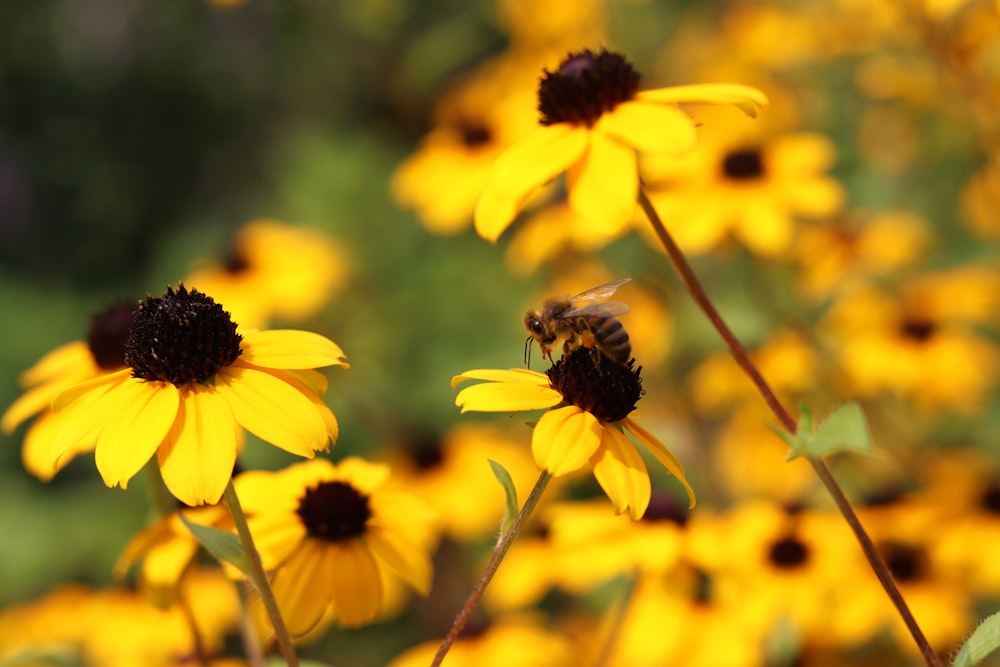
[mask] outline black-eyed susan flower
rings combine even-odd
[[[68,343],[49,352],[20,376],[20,382],[27,390],[3,414],[0,427],[4,433],[10,433],[26,420],[38,415],[26,433],[22,448],[22,462],[27,470],[40,479],[48,481],[77,454],[93,450],[94,439],[82,439],[60,460],[54,462],[49,450],[63,426],[61,417],[50,409],[51,400],[63,390],[71,386],[124,368],[124,346],[131,323],[134,303],[112,305],[92,318],[86,340]]]
[[[49,452],[51,466],[58,466],[84,442],[96,442],[95,461],[106,485],[124,487],[155,453],[166,488],[189,506],[218,502],[231,476],[244,429],[289,452],[310,458],[338,436],[337,420],[321,399],[327,380],[315,368],[344,364],[344,354],[336,344],[319,334],[290,330],[260,331],[241,336],[227,312],[208,295],[181,286],[175,290],[169,287],[163,297],[147,297],[134,313],[123,359],[128,367],[64,389],[53,400],[53,408],[64,413],[62,430]]]
[[[680,462],[662,443],[629,416],[642,394],[640,371],[634,364],[596,363],[591,350],[581,347],[559,360],[544,374],[524,369],[496,370],[472,370],[453,377],[453,388],[467,380],[487,381],[466,387],[457,394],[456,403],[463,411],[508,412],[547,409],[533,429],[531,445],[536,464],[554,477],[565,476],[588,464],[618,513],[629,510],[633,519],[640,519],[649,504],[651,489],[647,468],[634,444],[624,434],[625,430],[634,437],[672,474],[682,483],[693,507],[695,499]]]
[[[568,56],[554,73],[546,70],[537,93],[541,126],[506,151],[494,165],[492,175],[477,204],[474,223],[479,236],[494,242],[517,216],[533,193],[563,172],[567,172],[568,199],[571,207],[597,225],[620,226],[634,211],[639,188],[638,152],[679,153],[692,147],[696,139],[695,123],[676,106],[681,103],[732,103],[752,115],[767,101],[762,92],[745,86],[725,84],[694,85],[639,91],[640,76],[622,55],[614,52],[585,50]]]
[[[198,286],[203,293],[211,294],[216,301],[224,304],[243,331],[266,327],[275,319],[291,322],[301,322],[318,313],[345,284],[349,273],[349,261],[344,250],[335,238],[317,228],[291,225],[273,219],[257,219],[246,224],[238,230],[223,261],[200,259],[184,283]]]
[[[433,575],[428,546],[436,534],[433,513],[416,496],[384,487],[391,471],[388,466],[353,457],[335,465],[324,458],[297,464],[278,472],[252,471],[241,474],[235,482],[248,522],[266,569],[273,570],[272,588],[288,630],[294,637],[317,631],[318,624],[335,621],[345,627],[357,627],[374,621],[381,611],[384,587],[400,580],[421,594],[428,593]]]

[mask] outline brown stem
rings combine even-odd
[[[796,433],[797,425],[790,413],[784,408],[743,347],[720,316],[682,252],[667,230],[644,190],[640,188],[638,200],[673,265],[679,274],[687,289],[727,345],[735,361],[751,380],[776,418],[791,435]],[[929,667],[943,667],[914,618],[892,578],[888,567],[882,559],[843,492],[827,467],[819,458],[807,457],[809,461],[856,537],[866,558],[919,648],[924,660]]]
[[[435,655],[430,667],[438,667],[456,640],[483,596],[487,587],[522,526],[534,509],[541,497],[544,490],[552,477],[547,471],[542,471],[532,490],[508,530],[501,536],[482,575],[476,583],[465,604],[454,620],[447,634]]]

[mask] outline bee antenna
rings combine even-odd
[[[532,336],[528,336],[525,341],[524,356],[524,360],[526,367],[530,369],[530,359],[531,345],[533,341],[534,337]]]

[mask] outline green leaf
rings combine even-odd
[[[952,663],[952,667],[970,667],[979,663],[987,656],[1000,646],[1000,611],[988,617],[981,622],[956,655]]]
[[[499,463],[492,460],[488,460],[494,475],[504,490],[506,501],[505,513],[501,523],[500,535],[504,535],[510,527],[519,512],[516,490],[509,472]]]
[[[180,512],[181,520],[198,541],[214,556],[221,561],[228,562],[252,579],[252,571],[249,559],[239,537],[234,533],[195,523],[190,521]]]
[[[865,417],[859,405],[853,401],[840,406],[829,415],[814,429],[812,414],[806,406],[800,406],[800,417],[795,435],[789,434],[772,427],[791,447],[789,460],[802,456],[818,459],[828,454],[847,451],[864,454],[871,454],[873,449],[870,434]]]

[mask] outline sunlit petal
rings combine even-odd
[[[600,445],[602,428],[600,422],[591,414],[571,405],[546,412],[539,420],[532,433],[532,450],[536,464],[554,476],[561,476],[572,472],[585,465]]]
[[[632,520],[639,520],[643,515],[650,501],[651,489],[648,472],[640,455],[633,444],[614,426],[607,426],[603,429],[601,445],[590,461],[595,477],[611,501],[617,514],[629,509]]]
[[[115,411],[111,413],[97,441],[95,453],[96,466],[108,488],[118,485],[125,489],[128,482],[150,459],[169,431],[177,416],[180,400],[179,389],[170,383],[132,379],[123,386]]]
[[[497,412],[508,412],[527,411],[547,408],[559,404],[562,400],[562,395],[551,387],[527,384],[514,384],[485,382],[467,387],[459,392],[456,397],[456,405],[460,407],[463,413],[470,411]]]
[[[216,375],[216,387],[228,403],[238,423],[260,438],[294,454],[312,458],[315,451],[326,447],[328,440],[326,426],[311,401],[297,389],[267,373],[249,368],[234,365],[221,369]]]
[[[71,403],[61,411],[53,411],[53,430],[58,423],[58,428],[51,443],[47,448],[53,467],[57,470],[63,467],[79,452],[92,450],[95,446],[99,435],[112,414],[116,413],[119,401],[125,396],[125,390],[132,381],[127,375],[120,375],[117,383],[103,382],[90,386],[91,391],[78,394]]]
[[[345,627],[356,627],[372,621],[377,615],[382,597],[380,576],[372,552],[355,540],[345,540],[329,547],[331,554],[329,566],[332,572],[334,606],[340,623]]]
[[[453,389],[457,387],[461,382],[472,379],[511,383],[519,383],[546,386],[550,386],[550,381],[547,375],[526,369],[510,369],[506,370],[496,369],[474,369],[453,377],[451,383]]]
[[[189,506],[218,503],[232,474],[236,458],[238,425],[228,404],[213,387],[190,385],[182,393],[177,418],[158,451],[158,461],[164,482],[174,496]]]
[[[597,130],[605,133],[641,152],[662,153],[680,153],[695,146],[697,135],[694,123],[690,117],[678,109],[671,106],[639,102],[626,102],[618,105],[612,112],[603,115],[597,125]]]
[[[18,380],[21,385],[26,387],[42,383],[65,381],[69,378],[80,378],[93,375],[98,371],[94,358],[87,343],[83,341],[75,341],[58,347],[47,353],[30,368],[20,374]]]
[[[569,192],[569,202],[572,208],[601,230],[603,223],[616,228],[632,216],[636,207],[639,182],[636,150],[609,136],[595,131],[583,159],[568,172],[567,185]]]
[[[686,103],[732,104],[751,117],[756,117],[760,108],[766,106],[768,102],[767,97],[762,91],[752,87],[735,84],[695,84],[640,91],[636,98],[642,101],[673,104]]]
[[[475,227],[478,235],[493,243],[512,222],[533,192],[563,172],[583,154],[588,138],[588,130],[566,124],[557,124],[538,128],[527,137],[504,152],[495,163],[491,180],[478,200],[474,215]]]
[[[657,439],[633,420],[626,418],[623,422],[625,428],[635,436],[654,456],[665,468],[681,482],[689,498],[689,508],[693,508],[696,502],[696,498],[693,490],[686,479],[682,465],[670,451]]]
[[[242,351],[239,361],[261,367],[284,369],[309,369],[344,364],[345,356],[341,348],[324,336],[312,332],[297,330],[267,330],[245,334],[240,347]]]
[[[58,393],[52,400],[52,410],[60,411],[82,396],[94,392],[100,393],[109,389],[131,375],[132,369],[126,368],[119,371],[101,376],[72,386]]]

